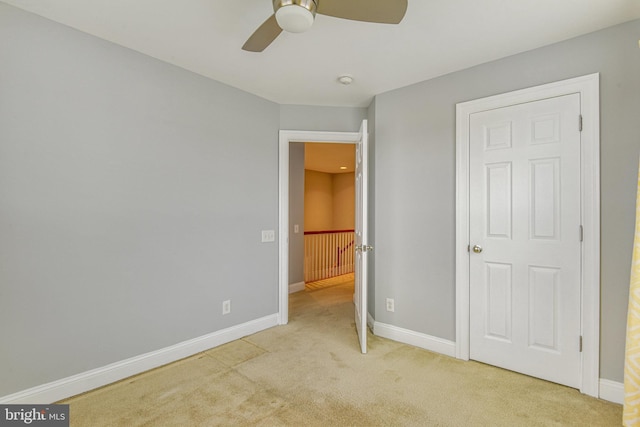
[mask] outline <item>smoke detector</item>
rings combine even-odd
[[[353,77],[350,75],[342,75],[337,78],[338,82],[344,85],[350,85],[353,81]]]

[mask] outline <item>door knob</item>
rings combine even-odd
[[[481,253],[483,249],[482,247],[478,245],[474,245],[473,248],[472,247],[474,253]]]

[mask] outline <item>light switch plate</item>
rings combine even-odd
[[[262,230],[262,242],[274,242],[275,240],[275,231],[273,230]]]

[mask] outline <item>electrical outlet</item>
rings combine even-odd
[[[222,304],[222,314],[225,315],[230,313],[231,311],[231,300],[224,300]]]
[[[386,298],[386,310],[389,312],[394,312],[394,299],[390,298]]]
[[[273,230],[262,230],[262,242],[274,242],[275,240],[275,231]]]

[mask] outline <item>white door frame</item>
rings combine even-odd
[[[600,199],[599,158],[600,142],[599,119],[599,73],[588,75],[462,103],[456,105],[456,358],[469,360],[469,328],[470,314],[469,287],[470,280],[469,265],[469,127],[470,115],[474,113],[533,101],[576,93],[580,93],[582,122],[581,145],[581,211],[584,233],[581,270],[581,329],[582,341],[581,392],[595,397],[599,394],[600,308]],[[580,123],[577,116],[576,127]]]
[[[289,280],[288,275],[289,249],[288,235],[289,227],[289,159],[290,143],[297,142],[347,143],[352,144],[359,142],[359,132],[336,132],[312,131],[280,130],[279,135],[279,231],[278,235],[279,249],[279,299],[278,324],[283,325],[288,323]]]

